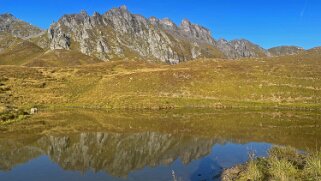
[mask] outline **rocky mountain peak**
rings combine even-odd
[[[128,9],[126,5],[122,5],[122,7],[121,5],[119,9],[123,11],[128,11]]]
[[[177,29],[177,27],[175,23],[171,20],[169,18],[165,18],[161,20],[158,22],[162,25],[163,25],[164,28],[168,29],[173,30]]]
[[[79,15],[76,16],[81,20],[85,20],[83,19],[89,18],[89,17],[88,13],[84,10],[82,10]]]
[[[229,42],[225,39],[220,39],[216,41],[218,42],[217,43],[221,44],[225,44]]]
[[[176,63],[193,59],[200,57],[221,57],[222,53],[229,58],[255,57],[268,56],[269,52],[258,46],[244,39],[231,41],[221,40],[216,42],[213,38],[209,29],[199,25],[191,23],[188,19],[184,19],[178,27],[170,18],[165,18],[160,20],[155,17],[146,18],[142,16],[133,14],[129,12],[126,6],[112,9],[101,15],[98,12],[91,16],[84,12],[78,14],[65,16],[55,24],[49,28],[50,49],[75,49],[87,55],[96,57],[103,60],[109,60],[114,58],[133,57],[157,59],[165,62]],[[219,54],[213,52],[220,52],[220,56]],[[209,46],[211,50],[208,50]]]
[[[11,13],[4,13],[6,14],[1,14],[0,17],[1,20],[16,19]]]
[[[110,14],[117,13],[118,15],[131,14],[128,10],[127,6],[123,5],[118,8],[114,8],[106,12],[106,14]]]
[[[183,19],[180,25],[180,27],[187,28],[188,28],[193,24],[187,19]]]
[[[94,12],[93,15],[93,17],[100,17],[102,15],[100,13],[96,12]]]
[[[181,28],[183,32],[190,37],[195,38],[201,41],[208,43],[212,45],[214,45],[214,39],[213,39],[210,31],[206,28],[202,26],[195,24],[191,23],[188,19],[183,19],[180,25],[180,30]]]
[[[153,16],[148,19],[151,24],[154,25],[158,25],[160,22],[160,20]]]
[[[185,33],[190,35],[193,36],[194,36],[195,30],[194,25],[192,25],[192,23],[187,19],[183,19],[180,25],[180,29],[182,29]]]

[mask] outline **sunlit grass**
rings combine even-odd
[[[11,88],[12,105],[52,105],[91,106],[112,109],[118,108],[137,109],[166,109],[186,107],[239,108],[267,108],[304,109],[321,109],[321,85],[319,80],[320,74],[319,70],[321,63],[317,61],[299,62],[295,60],[269,60],[268,62],[251,60],[244,60],[236,62],[208,60],[203,60],[184,63],[177,65],[170,65],[146,63],[138,61],[112,62],[96,65],[62,68],[38,68],[16,67],[0,67],[0,75],[11,78],[5,82],[6,86]],[[300,69],[294,73],[293,69]]]

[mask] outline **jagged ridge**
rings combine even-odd
[[[49,50],[54,52],[57,50],[72,50],[70,57],[77,52],[79,52],[78,57],[83,53],[83,60],[89,56],[94,57],[104,61],[122,59],[127,58],[131,59],[158,60],[173,64],[199,58],[223,58],[234,59],[245,58],[290,55],[300,53],[303,49],[296,47],[278,47],[267,50],[249,41],[244,39],[229,41],[223,39],[216,41],[212,36],[210,31],[205,27],[192,23],[185,18],[179,26],[168,18],[160,19],[153,17],[147,19],[143,16],[130,13],[125,5],[119,8],[114,8],[103,14],[95,13],[90,17],[84,10],[79,14],[64,15],[58,22],[52,24],[47,31],[43,31],[39,28],[33,26],[16,18],[10,14],[6,14],[0,15],[0,33],[7,33],[14,39],[19,38],[26,41],[31,42],[34,46],[24,43],[29,46],[23,49],[27,50],[31,47],[33,48],[32,53],[37,46],[45,52]],[[1,53],[8,48],[7,44],[11,44],[10,39],[0,46],[0,64],[3,59]],[[18,64],[10,60],[15,58],[5,57],[6,64]],[[21,64],[36,65],[29,60],[27,61],[20,61],[19,66]],[[33,58],[31,54],[27,59],[32,59],[39,58],[39,52]],[[4,42],[3,37],[0,41]],[[65,51],[65,54],[70,51]],[[97,62],[96,60],[91,63]]]

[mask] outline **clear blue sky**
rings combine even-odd
[[[154,16],[161,18],[168,17],[178,24],[184,18],[188,18],[193,22],[208,27],[211,31],[215,39],[224,38],[230,40],[244,38],[254,42],[266,48],[281,45],[295,45],[310,48],[317,46],[321,46],[321,0],[40,0],[0,0],[0,13],[4,13],[8,12],[23,20],[27,21],[44,29],[48,28],[52,21],[56,21],[64,14],[77,13],[85,9],[90,15],[95,11],[103,13],[112,8],[122,5],[126,5],[131,12],[143,15],[147,17]]]

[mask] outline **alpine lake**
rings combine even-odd
[[[208,109],[180,109],[152,111],[148,110],[115,110],[111,111],[103,110],[75,109],[50,109],[38,111],[40,112],[21,121],[0,126],[0,180],[7,181],[80,181],[84,180],[101,181],[145,180],[150,181],[190,181],[219,180],[223,170],[248,161],[250,152],[259,157],[265,157],[269,149],[274,146],[290,146],[300,151],[315,150],[321,147],[321,112],[306,111],[276,110]]]

